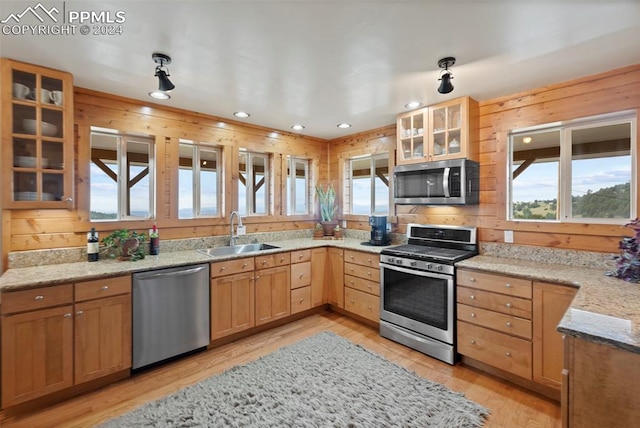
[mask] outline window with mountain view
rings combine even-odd
[[[199,143],[194,141],[181,139],[179,147],[179,187],[178,198],[179,218],[184,219],[206,217],[214,217],[220,215],[221,188],[220,181],[220,150],[213,146]]]
[[[251,152],[241,149],[239,155],[238,178],[239,178],[238,191],[238,211],[242,216],[251,215],[268,215],[270,211],[270,202],[269,197],[271,184],[270,183],[270,172],[269,155],[260,153]]]
[[[155,217],[154,139],[150,137],[124,134],[117,131],[99,128],[92,128],[91,137],[90,194],[90,221],[111,220],[141,220]]]
[[[636,174],[635,165],[636,129],[635,114],[622,114],[584,119],[551,126],[512,132],[510,136],[510,165],[511,179],[509,209],[509,219],[514,220],[534,220],[567,221],[593,223],[622,223],[636,216],[635,202]]]
[[[344,191],[344,213],[365,215],[378,214],[388,214],[390,194],[389,185],[389,154],[386,153],[372,155],[353,157],[345,163],[345,176],[349,180],[345,180]]]

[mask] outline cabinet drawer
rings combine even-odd
[[[247,258],[237,259],[211,263],[211,276],[212,278],[245,272],[249,272],[254,270],[254,257],[249,257]]]
[[[310,248],[305,250],[291,251],[291,263],[297,263],[309,261],[311,260],[311,252]]]
[[[378,269],[379,267],[379,255],[375,254],[361,252],[349,250],[345,250],[345,255],[344,260],[347,262],[354,263],[359,265],[368,266]]]
[[[531,319],[532,313],[532,304],[531,300],[524,299],[470,288],[457,286],[457,302],[472,306],[491,310],[527,319]]]
[[[95,299],[98,298],[131,293],[131,276],[123,276],[121,277],[115,277],[77,283],[74,285],[75,293],[75,301],[77,302]]]
[[[365,279],[376,282],[379,282],[380,278],[380,271],[378,267],[371,267],[359,265],[351,263],[345,263],[344,269],[344,273],[350,275]]]
[[[380,318],[379,314],[380,310],[380,298],[376,296],[357,290],[345,286],[345,310],[368,319],[379,324]]]
[[[311,286],[307,286],[291,290],[291,315],[311,308]]]
[[[457,304],[457,318],[462,321],[496,330],[530,340],[532,339],[532,321],[525,319],[466,305],[462,304]]]
[[[301,263],[295,263],[291,265],[291,288],[293,289],[309,285],[311,284],[311,262],[305,262]]]
[[[528,280],[493,274],[459,269],[457,272],[457,284],[478,289],[500,293],[523,298],[531,299],[532,295],[532,282]]]
[[[344,282],[345,286],[365,292],[376,296],[380,296],[380,283],[349,275],[344,275]]]
[[[73,284],[65,284],[61,285],[48,287],[43,287],[12,292],[3,292],[2,297],[1,306],[2,314],[6,314],[33,310],[73,303]]]
[[[272,254],[260,256],[255,257],[255,269],[261,269],[282,266],[289,265],[291,260],[291,253],[287,252]]]
[[[505,371],[530,380],[532,379],[532,345],[530,341],[514,337],[463,322],[458,320],[457,325],[458,351],[459,353]]]

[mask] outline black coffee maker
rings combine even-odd
[[[371,237],[369,243],[370,245],[381,246],[389,244],[389,239],[387,231],[387,216],[370,216],[369,221],[371,228]]]

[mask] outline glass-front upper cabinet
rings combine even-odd
[[[477,115],[478,105],[476,101],[468,97],[464,97],[429,106],[431,126],[428,137],[428,144],[429,160],[440,160],[458,158],[465,158],[477,160],[478,146],[478,119]]]
[[[429,117],[428,112],[428,108],[423,108],[399,115],[397,119],[397,164],[402,164],[425,161],[427,156],[425,142],[426,134],[428,131],[428,123]]]
[[[3,172],[3,206],[7,208],[73,208],[73,83],[71,74],[6,59],[2,59],[2,88],[3,124],[2,128]]]

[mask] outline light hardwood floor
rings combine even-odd
[[[280,348],[322,331],[328,330],[381,355],[423,377],[445,385],[452,390],[464,393],[466,397],[490,409],[491,413],[484,427],[561,427],[559,404],[514,385],[461,365],[451,366],[379,336],[377,330],[344,316],[330,312],[315,315],[206,351],[189,356],[136,374],[130,378],[76,398],[28,415],[0,420],[1,427],[89,427],[131,410],[147,402],[171,394],[177,390],[238,365],[247,363]]]

